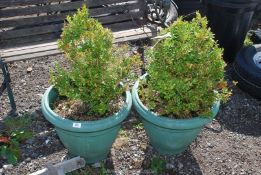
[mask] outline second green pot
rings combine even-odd
[[[138,93],[139,79],[135,84],[132,90],[132,94],[133,104],[136,110],[139,114],[143,122],[145,129],[146,133],[148,136],[153,147],[160,153],[164,155],[174,155],[182,153],[188,147],[201,131],[204,126],[208,123],[211,122],[218,112],[220,104],[220,102],[217,102],[213,105],[212,110],[213,115],[209,118],[197,117],[190,119],[171,119],[166,117],[158,116],[154,113],[148,110],[148,108],[144,106],[139,98]],[[145,79],[144,75],[141,79]]]

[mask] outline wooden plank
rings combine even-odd
[[[50,5],[42,6],[28,7],[24,8],[10,9],[4,9],[0,11],[0,16],[3,17],[9,17],[20,16],[36,14],[44,13],[55,12],[65,10],[71,10],[76,9],[82,7],[82,4],[84,4],[84,2],[72,2],[70,3],[66,3]]]
[[[56,55],[61,53],[60,51],[56,49],[57,50],[52,50],[40,52],[28,54],[15,56],[6,58],[3,58],[4,62],[9,63],[7,62],[12,62],[17,61],[26,60],[39,57],[47,56]]]
[[[38,43],[45,43],[50,42],[56,40],[60,37],[60,33],[49,33],[47,34],[38,35],[19,38],[10,39],[6,40],[0,42],[0,48],[6,49],[8,48],[17,47],[21,47],[31,45]]]
[[[22,26],[35,25],[46,23],[56,22],[59,21],[63,21],[66,17],[66,16],[70,14],[71,13],[63,13],[61,14],[57,14],[45,16],[40,16],[25,18],[10,19],[2,21],[0,21],[0,24],[1,28],[12,27]]]
[[[134,21],[128,21],[126,22],[117,23],[113,24],[105,25],[104,26],[110,29],[114,32],[125,30],[131,29],[135,29],[141,27],[143,27]]]
[[[0,24],[1,28],[11,27],[26,26],[42,24],[47,23],[51,23],[55,22],[64,21],[67,15],[71,14],[69,13],[64,13],[60,14],[56,14],[48,16],[42,16],[26,18],[13,19],[11,20],[0,21]],[[132,19],[134,19],[138,18],[142,16],[142,13],[139,11],[136,11],[125,14],[121,14],[108,16],[96,17],[102,24],[114,23]]]
[[[36,44],[28,46],[18,47],[14,47],[10,49],[0,49],[0,52],[1,56],[2,56],[7,53],[16,52],[22,51],[25,50],[30,50],[36,48],[40,48],[48,46],[57,45],[57,44],[56,40],[55,42],[51,42],[39,44]]]
[[[129,20],[134,20],[141,17],[142,13],[139,11],[134,11],[136,12],[132,12],[125,14],[112,15],[108,16],[99,17],[97,18],[99,22],[100,22],[104,25],[106,24],[117,23]]]
[[[140,3],[137,3],[133,1],[131,3],[131,1],[126,4],[122,5],[114,5],[109,7],[105,7],[99,8],[89,9],[90,14],[92,17],[96,17],[109,14],[114,13],[129,13],[129,11],[136,10],[138,10],[140,6]]]
[[[58,2],[67,3],[72,1],[70,0],[1,0],[0,3],[0,7],[9,7],[22,6],[31,5],[42,4]],[[121,2],[127,2],[127,0],[79,0],[82,1],[86,1],[89,7],[91,7],[103,5],[116,3]]]
[[[140,28],[129,30],[122,31],[118,32],[114,32],[114,38],[115,38],[114,42],[116,43],[130,41],[138,40],[147,38],[151,38],[157,36],[158,32],[158,28],[157,27],[149,26],[145,26],[144,28]]]
[[[115,43],[120,43],[129,41],[142,40],[140,39],[150,38],[155,36],[157,36],[152,34],[154,33],[150,33],[148,34],[139,34],[131,36],[126,36],[121,38],[117,38],[115,39]]]
[[[32,48],[28,47],[27,49],[17,50],[16,51],[12,50],[9,52],[5,52],[1,54],[2,59],[3,58],[6,58],[16,56],[22,55],[35,53],[40,52],[42,52],[50,50],[57,50],[58,48],[57,42],[56,44],[47,44],[43,47],[30,47]]]
[[[74,10],[82,7],[84,3],[85,4],[88,4],[88,2],[82,1],[78,1],[76,2],[64,3],[58,4],[54,4],[42,6],[28,7],[24,8],[10,9],[2,9],[0,12],[0,16],[3,17],[10,17],[19,16],[36,14],[43,13],[47,13],[61,11]],[[120,2],[124,2],[128,3],[128,5],[118,5],[118,7],[120,6],[125,8],[128,9],[129,5],[133,4],[137,4],[138,1],[137,0],[131,1],[125,0],[121,0]],[[91,3],[89,4],[94,4],[96,5],[99,4],[94,1],[90,1]],[[109,9],[110,7],[106,7],[101,11],[99,12],[104,12],[105,9]],[[95,13],[97,14],[101,14],[96,10]],[[103,3],[104,4],[107,0],[104,0]],[[114,0],[117,2],[119,2],[119,1],[120,0]],[[89,9],[92,5],[89,5]],[[99,2],[102,2],[98,0],[96,0]],[[91,9],[90,8],[90,13],[91,13]],[[115,6],[113,6],[114,8],[115,10]],[[108,10],[108,11],[109,12],[111,10]]]
[[[16,38],[28,36],[34,35],[45,34],[45,33],[60,32],[62,30],[63,24],[54,24],[50,25],[40,26],[35,27],[22,29],[16,30],[7,31],[3,32],[0,33],[0,40],[4,40]]]
[[[145,27],[133,29],[127,30],[116,32],[113,33],[115,39],[116,38],[120,38],[128,36],[131,36],[139,34],[148,34],[152,33],[157,34],[157,32],[158,28],[153,26],[154,27],[150,26],[143,26]]]
[[[1,0],[0,3],[0,7],[7,7],[22,6],[30,5],[41,4],[47,3],[58,2],[69,1],[67,0]]]

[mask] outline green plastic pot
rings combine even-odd
[[[139,114],[143,122],[146,133],[148,136],[152,145],[160,154],[165,155],[174,155],[182,153],[188,147],[201,131],[202,129],[207,123],[211,122],[218,112],[220,104],[220,102],[217,102],[213,105],[212,110],[213,115],[209,117],[196,117],[189,119],[173,119],[157,115],[153,112],[149,111],[147,107],[143,105],[138,95],[139,80],[135,84],[132,90],[132,94],[133,104],[136,110]],[[146,75],[143,75],[140,79],[144,79]]]
[[[131,109],[132,103],[131,95],[129,91],[126,92],[126,100],[125,104],[118,113],[100,120],[96,121],[75,121],[63,118],[59,116],[50,108],[50,104],[54,103],[58,96],[58,92],[51,86],[51,87],[47,89],[42,99],[42,103],[41,105],[43,114],[48,121],[54,125],[57,133],[60,139],[63,144],[68,150],[71,155],[75,156],[79,156],[83,157],[86,161],[86,163],[93,163],[97,162],[106,158],[115,139],[121,126],[122,121],[127,117]]]

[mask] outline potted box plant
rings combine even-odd
[[[70,154],[80,156],[86,159],[86,163],[93,163],[105,159],[116,137],[122,122],[129,114],[132,104],[131,96],[126,83],[120,83],[131,74],[131,68],[137,57],[135,56],[130,56],[121,53],[121,47],[115,48],[112,43],[113,36],[111,31],[105,28],[95,19],[89,17],[86,5],[80,11],[79,9],[75,15],[67,17],[67,22],[64,27],[61,37],[58,43],[59,47],[64,53],[69,65],[67,66],[57,64],[55,70],[51,72],[51,82],[53,86],[47,89],[42,99],[42,110],[46,119],[53,124],[60,139],[66,148],[68,148]]]
[[[185,21],[181,18],[168,28],[162,32],[161,40],[148,52],[149,61],[147,74],[144,75],[137,81],[132,90],[133,103],[143,122],[147,133],[154,148],[163,154],[178,154],[184,151],[189,144],[194,140],[204,125],[211,121],[218,112],[220,103],[220,100],[226,101],[232,92],[227,88],[227,84],[224,80],[224,70],[225,64],[222,58],[222,51],[214,40],[213,35],[208,27],[206,18],[201,17],[198,12],[196,16],[191,22]]]

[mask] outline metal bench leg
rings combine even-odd
[[[144,54],[145,48],[144,50],[144,45],[142,44],[141,48],[140,46],[141,55],[141,59],[143,63],[142,66],[142,75],[146,73],[145,66],[145,58]]]
[[[139,46],[137,51],[138,51],[139,54],[140,52],[140,58],[142,62],[141,71],[141,73],[142,75],[146,73],[145,66],[145,61],[144,50],[145,52],[144,45],[145,45],[143,41],[141,41],[143,40],[139,41]]]
[[[2,84],[0,88],[0,96],[2,95],[5,89],[7,89],[9,99],[12,110],[11,110],[10,114],[16,114],[16,105],[15,103],[13,94],[10,83],[11,82],[10,75],[9,73],[7,64],[0,60],[0,63],[1,67],[4,77],[3,83]]]

